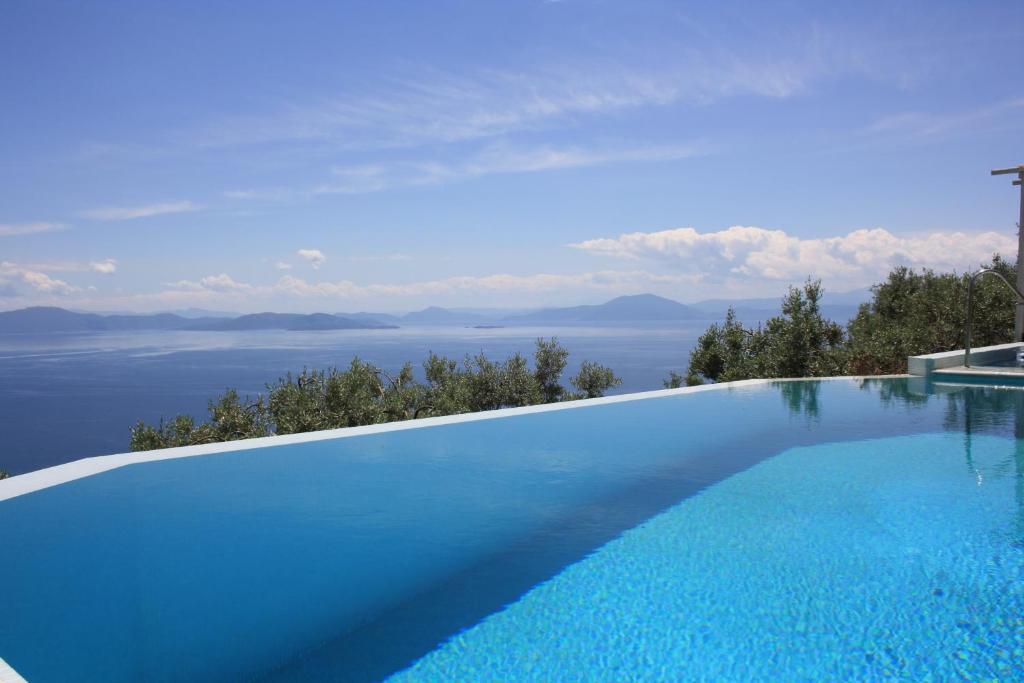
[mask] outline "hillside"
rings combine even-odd
[[[246,315],[235,318],[189,318],[169,313],[146,315],[104,315],[71,311],[57,307],[31,307],[12,311],[0,312],[0,333],[32,333],[36,334],[141,330],[193,330],[216,331],[277,329],[290,330],[378,329],[392,326],[370,320],[356,320],[322,313],[312,314],[286,314],[266,313]]]
[[[506,317],[502,321],[512,324],[545,324],[590,322],[588,323],[608,323],[670,321],[705,319],[709,316],[705,313],[670,299],[651,294],[641,294],[618,297],[600,305],[585,305],[561,308],[549,308],[526,314]]]

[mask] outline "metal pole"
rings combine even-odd
[[[1018,227],[1018,252],[1016,265],[1017,269],[1017,286],[1018,290],[1024,290],[1024,185],[1022,185],[1020,195],[1020,209]],[[1015,341],[1021,341],[1024,337],[1024,302],[1018,301],[1016,308],[1014,334]],[[1024,180],[1024,170],[1020,174],[1021,180]]]
[[[1019,306],[1024,300],[1024,294],[1012,284],[999,271],[988,268],[983,268],[968,276],[967,302],[966,313],[965,338],[964,342],[965,348],[964,367],[970,367],[970,359],[972,344],[973,308],[975,281],[983,276],[992,275],[1002,281],[1015,295]]]
[[[980,273],[969,275],[968,282],[965,332],[965,344],[964,367],[969,369],[972,343],[973,309],[973,297],[975,280]]]
[[[1018,226],[1018,251],[1016,263],[1017,273],[1017,289],[1024,292],[1024,183],[1024,165],[1013,168],[991,170],[991,175],[1018,174],[1018,179],[1013,185],[1021,184],[1020,212]],[[1024,302],[1018,301],[1015,311],[1014,334],[1014,341],[1018,342],[1024,340]]]

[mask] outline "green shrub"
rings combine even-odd
[[[621,382],[610,369],[585,360],[578,374],[569,381],[578,391],[569,393],[560,381],[570,353],[554,339],[537,339],[532,370],[524,355],[516,353],[503,362],[494,362],[482,354],[458,361],[431,353],[424,364],[425,383],[415,381],[411,364],[407,364],[394,376],[355,357],[346,369],[304,370],[297,375],[288,375],[267,386],[268,396],[242,399],[232,388],[208,404],[209,420],[198,425],[191,416],[181,415],[153,426],[140,421],[131,431],[130,449],[136,451],[364,425],[423,417],[489,410],[573,399],[598,397]]]

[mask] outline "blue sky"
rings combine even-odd
[[[995,251],[1014,256],[1017,194],[1005,178],[989,178],[988,169],[1024,162],[1024,2],[695,3],[662,2],[58,3],[5,2],[0,46],[0,309],[43,303],[99,310],[162,310],[192,306],[236,310],[405,310],[426,305],[515,307],[604,301],[614,295],[651,291],[685,301],[724,296],[772,296],[811,275],[838,291],[870,285],[895,264],[965,269]]]

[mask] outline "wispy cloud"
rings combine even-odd
[[[268,188],[253,188],[228,190],[223,192],[224,197],[228,199],[241,200],[266,201],[277,201],[289,198],[293,196],[294,192],[288,188],[282,187],[272,187]]]
[[[651,287],[685,285],[693,285],[699,278],[680,274],[657,274],[639,270],[624,271],[606,270],[600,271],[568,274],[540,273],[527,275],[497,274],[481,276],[460,276],[407,283],[382,283],[360,284],[349,280],[312,282],[300,277],[285,275],[273,284],[257,285],[235,281],[226,274],[205,277],[197,281],[184,280],[164,285],[171,291],[188,292],[209,292],[266,296],[285,295],[292,297],[361,300],[388,298],[409,298],[485,292],[510,294],[560,292],[566,290],[614,292],[641,291]]]
[[[699,143],[681,144],[674,143],[661,145],[587,148],[578,146],[539,146],[523,148],[505,144],[492,144],[460,161],[407,161],[355,166],[336,166],[331,170],[336,179],[313,188],[312,194],[362,194],[386,190],[391,188],[440,184],[495,174],[531,173],[623,163],[661,162],[687,158],[703,153],[707,146]]]
[[[112,258],[106,258],[93,261],[77,261],[59,260],[37,261],[19,264],[23,268],[48,273],[93,272],[104,274],[111,274],[116,271],[118,262]]]
[[[691,228],[629,233],[613,238],[591,239],[568,246],[593,254],[633,260],[649,260],[713,281],[735,278],[763,281],[794,282],[809,276],[820,277],[834,285],[856,287],[876,282],[897,265],[953,270],[974,267],[998,253],[1008,255],[1016,253],[1016,240],[1009,234],[993,231],[972,233],[956,232],[937,232],[913,236],[897,236],[882,228],[856,230],[840,236],[808,239],[791,235],[782,230],[770,230],[758,227],[734,226],[723,230],[703,233]]]
[[[905,139],[931,139],[970,132],[974,133],[983,128],[996,128],[1005,127],[1024,128],[1020,115],[1024,110],[1024,96],[1005,100],[981,107],[945,113],[903,112],[887,116],[877,120],[865,129],[867,134],[889,135]]]
[[[31,223],[4,224],[0,224],[0,237],[37,234],[61,231],[68,229],[70,227],[64,223],[54,222],[29,222]]]
[[[94,220],[109,221],[117,221],[130,220],[161,215],[196,211],[202,209],[200,205],[188,200],[164,202],[132,207],[106,207],[89,210],[82,212],[83,216]]]
[[[760,55],[745,58],[718,49],[703,52],[689,48],[678,50],[662,64],[626,64],[621,60],[602,62],[588,59],[575,65],[570,59],[557,66],[540,66],[520,71],[478,69],[458,74],[413,67],[409,76],[378,80],[374,85],[339,98],[322,98],[315,102],[292,102],[269,114],[226,119],[182,135],[190,144],[209,147],[324,141],[346,149],[400,147],[473,140],[570,124],[575,117],[601,115],[625,110],[685,103],[704,105],[724,98],[747,95],[784,99],[802,91],[813,81],[844,66],[829,62],[821,51],[805,50],[776,59]]]

